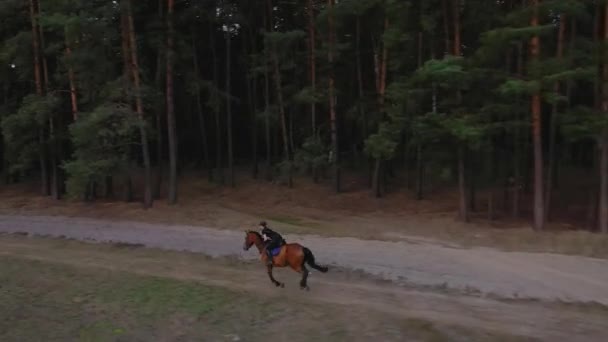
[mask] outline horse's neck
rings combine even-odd
[[[256,238],[254,243],[257,248],[258,249],[260,253],[262,253],[265,247],[263,242],[260,238]]]

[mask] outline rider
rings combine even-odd
[[[273,261],[272,250],[285,244],[286,243],[282,236],[278,233],[270,229],[265,221],[260,222],[260,227],[262,228],[261,233],[265,243],[265,249],[268,257],[267,262],[267,266],[272,266]]]

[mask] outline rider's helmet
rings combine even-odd
[[[262,221],[259,223],[260,227],[266,228],[267,226],[267,225],[266,221]]]

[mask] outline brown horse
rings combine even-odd
[[[296,243],[290,243],[282,246],[279,254],[273,257],[272,265],[266,267],[270,279],[273,284],[278,287],[284,287],[284,283],[281,283],[274,279],[272,272],[273,267],[284,267],[289,266],[295,271],[302,274],[302,278],[300,282],[300,288],[308,290],[307,279],[309,272],[306,267],[305,264],[323,273],[327,272],[328,268],[317,265],[313,254],[309,249]],[[260,254],[260,258],[266,265],[267,257],[262,236],[257,231],[246,231],[245,241],[243,247],[245,251],[249,250],[252,245],[256,246]]]

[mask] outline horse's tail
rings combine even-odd
[[[304,258],[304,262],[314,269],[324,273],[328,272],[328,268],[326,267],[320,266],[316,264],[314,255],[313,254],[308,248],[304,247],[303,246]]]

